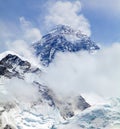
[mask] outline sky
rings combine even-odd
[[[2,52],[10,48],[8,47],[13,45],[11,44],[17,40],[22,40],[26,42],[28,44],[30,44],[36,41],[40,40],[40,38],[56,25],[59,24],[64,24],[69,25],[76,29],[80,29],[81,31],[89,36],[96,42],[103,45],[110,45],[114,43],[115,42],[120,42],[120,31],[119,27],[120,19],[120,1],[118,0],[114,0],[114,4],[112,0],[59,0],[8,0],[0,0],[0,52]]]

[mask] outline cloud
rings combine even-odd
[[[54,25],[60,24],[69,25],[76,29],[80,29],[81,30],[83,34],[87,34],[89,36],[91,35],[90,26],[89,22],[88,21],[81,12],[81,5],[80,1],[71,2],[69,1],[57,1],[53,4],[48,6],[48,14],[45,18],[45,23],[46,25],[51,27],[52,26],[56,26]]]
[[[17,29],[16,25],[8,24],[2,22],[0,25],[2,25],[3,31],[1,37],[0,35],[0,40],[4,41],[2,42],[0,42],[1,49],[3,50],[3,48],[8,50],[13,51],[18,54],[24,57],[29,60],[32,64],[33,65],[39,67],[40,67],[38,60],[33,53],[34,53],[32,49],[29,45],[33,42],[40,40],[41,36],[40,30],[39,29],[34,27],[32,23],[24,18],[25,17],[20,17],[19,20],[20,23]],[[11,26],[7,26],[9,25],[13,25]],[[12,29],[11,27],[12,27],[14,28]]]
[[[109,47],[99,51],[98,53],[91,55],[87,53],[83,52],[77,53],[59,53],[55,59],[55,60],[50,66],[50,67],[46,69],[46,73],[42,76],[44,82],[46,82],[46,85],[50,86],[56,92],[62,94],[72,94],[70,95],[84,93],[97,94],[103,97],[116,97],[120,96],[119,94],[120,88],[119,83],[120,85],[120,78],[119,80],[120,74],[120,43],[114,43],[113,45]]]
[[[32,44],[30,43],[35,42],[41,39],[41,34],[40,30],[36,27],[34,27],[34,26],[31,22],[27,20],[23,17],[21,17],[19,18],[19,22],[18,26],[17,24],[12,22],[12,23],[10,22],[0,21],[0,47],[1,51],[5,50],[6,48],[6,44],[8,45],[9,43],[9,46],[14,42],[17,40],[25,40],[23,41],[28,43],[26,44]]]
[[[29,42],[34,42],[40,40],[42,36],[41,37],[41,33],[39,29],[34,27],[33,26],[31,22],[26,20],[24,17],[20,17],[19,19],[20,21],[21,27],[23,34],[23,39],[24,39]]]
[[[15,39],[16,36],[17,38],[18,33],[18,29],[17,28],[13,23],[9,22],[7,22],[0,20],[0,50],[5,50],[5,43],[8,41]]]
[[[11,43],[7,42],[9,43],[6,44],[8,49],[12,51],[13,51],[26,59],[33,65],[36,67],[37,67],[41,68],[40,67],[39,61],[33,53],[34,53],[34,51],[25,40],[16,40]]]
[[[13,35],[8,28],[6,24],[5,25],[3,21],[0,21],[0,29],[1,27],[0,32],[0,39],[3,40],[1,39],[12,37]],[[6,32],[8,33],[5,33]]]
[[[37,101],[39,97],[38,88],[33,86],[32,84],[20,79],[14,78],[6,81],[4,80],[3,88],[0,91],[0,103],[13,102],[15,101],[20,102],[29,102],[27,103]]]

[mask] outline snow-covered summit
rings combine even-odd
[[[20,58],[23,60],[24,60],[26,59],[13,51],[6,51],[2,53],[0,53],[0,60],[1,60],[9,54],[18,56]]]
[[[91,38],[87,36],[83,34],[82,34],[80,30],[75,30],[68,26],[62,25],[58,25],[47,34],[44,36],[43,36],[41,40],[33,44],[33,48],[35,49],[35,54],[40,57],[40,59],[43,65],[48,66],[52,61],[54,59],[57,52],[77,52],[83,50],[90,52],[95,51],[93,50],[97,50],[101,49],[90,39]]]

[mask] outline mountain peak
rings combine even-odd
[[[44,35],[40,41],[33,44],[33,48],[35,49],[35,54],[40,57],[40,59],[42,63],[44,66],[48,66],[52,61],[54,59],[57,52],[77,52],[81,50],[86,50],[84,51],[92,52],[92,51],[100,49],[99,46],[98,46],[86,35],[82,34],[80,30],[75,30],[70,27],[71,26],[62,25],[58,25],[47,34],[45,36]]]
[[[37,72],[36,73],[38,72],[39,73],[41,72],[40,69],[34,66],[27,60],[25,58],[20,56],[14,52],[10,51],[6,51],[6,52],[0,54],[0,77],[3,76],[4,76],[8,78],[17,77],[22,79],[25,76],[23,75],[27,72],[28,73],[32,72],[31,73]]]
[[[55,26],[51,31],[51,33],[56,32],[58,32],[60,34],[69,34],[74,32],[74,31],[70,26],[66,25],[60,25],[62,24]]]

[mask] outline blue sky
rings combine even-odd
[[[77,1],[73,0],[33,0],[0,0],[0,52],[6,50],[6,44],[9,45],[16,40],[21,39],[19,40],[24,40],[28,43],[34,42],[35,38],[37,40],[43,35],[53,26],[56,24],[61,23],[70,23],[72,22],[77,24],[71,24],[76,27],[83,25],[83,29],[87,31],[84,33],[91,33],[91,38],[95,41],[101,44],[107,45],[111,44],[115,42],[120,42],[120,8],[120,1],[118,0],[114,0],[114,4],[112,0],[90,0],[92,1],[84,0]],[[56,16],[60,13],[62,6],[64,10],[65,9],[66,14],[61,17],[63,18]],[[70,17],[72,18],[68,21],[64,21],[65,16]],[[75,17],[78,21],[82,21],[81,23],[75,22]],[[32,39],[30,40],[27,39],[30,38],[31,35],[33,35]],[[73,10],[69,13],[69,12],[70,10]],[[73,8],[70,6],[74,6]],[[67,9],[64,8],[66,7]],[[84,25],[85,22],[85,27]]]

